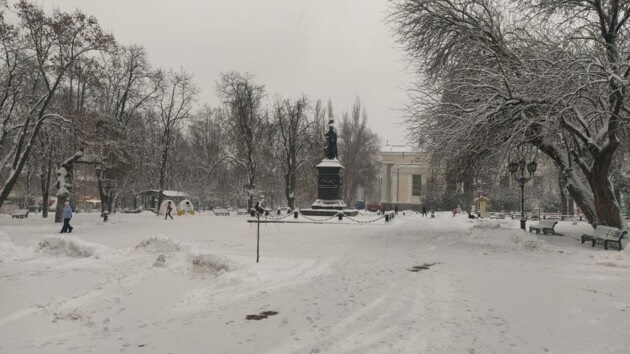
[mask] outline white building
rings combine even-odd
[[[383,210],[390,210],[397,206],[399,210],[410,209],[418,210],[422,205],[426,189],[426,183],[431,173],[431,169],[426,154],[415,151],[412,147],[401,145],[386,145],[381,148],[382,168],[381,203]]]

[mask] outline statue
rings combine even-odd
[[[331,160],[338,158],[337,147],[337,135],[335,131],[333,126],[334,120],[331,119],[329,122],[328,131],[324,134],[326,137],[326,146],[325,148],[326,158]]]

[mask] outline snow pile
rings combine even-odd
[[[8,236],[5,232],[0,232],[0,263],[11,260],[18,260],[31,258],[34,254],[32,249],[24,247],[16,246]]]
[[[110,249],[105,246],[83,241],[79,238],[68,236],[49,236],[40,242],[38,246],[40,251],[56,255],[61,255],[79,258],[87,258],[89,257],[100,258]]]
[[[182,250],[183,246],[178,242],[168,237],[161,235],[156,235],[143,240],[134,248],[138,249],[142,249],[146,251],[151,253],[176,252]]]
[[[162,235],[147,238],[140,242],[135,248],[136,250],[141,249],[151,253],[158,253],[158,257],[153,264],[154,267],[163,267],[178,272],[191,273],[189,272],[217,275],[224,273],[237,268],[233,262],[226,258],[206,253],[201,253],[193,250],[192,246],[185,244]]]
[[[625,246],[620,252],[614,253],[615,249],[612,249],[613,255],[607,256],[609,255],[608,251],[606,254],[607,258],[606,260],[597,262],[598,264],[610,267],[620,268],[624,268],[626,269],[630,268],[630,248],[627,244],[621,243]]]
[[[551,247],[543,240],[539,239],[535,235],[525,232],[520,229],[508,228],[504,227],[505,222],[500,221],[484,220],[473,226],[470,231],[470,237],[466,241],[476,244],[487,246],[496,250],[502,249],[511,250],[546,251],[550,251]]]
[[[214,255],[208,254],[197,254],[199,255],[192,256],[191,260],[193,265],[193,270],[198,273],[209,273],[215,275],[230,271],[231,269],[235,268],[231,261],[223,257],[219,257]]]
[[[491,220],[481,219],[483,220],[479,220],[475,221],[475,224],[471,227],[474,229],[481,229],[485,230],[490,229],[499,229],[503,227],[508,227],[508,224],[512,224],[510,222],[502,220]]]

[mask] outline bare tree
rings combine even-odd
[[[217,93],[226,106],[228,133],[234,146],[233,160],[245,169],[247,177],[247,183],[246,187],[248,198],[248,210],[253,207],[258,169],[257,159],[263,146],[267,117],[263,109],[263,99],[265,95],[264,86],[255,84],[251,75],[234,72],[222,74],[217,84]]]
[[[193,84],[192,76],[182,71],[178,72],[170,71],[157,76],[156,80],[159,82],[158,89],[155,100],[156,110],[154,113],[160,130],[159,146],[160,154],[158,188],[159,188],[158,205],[158,209],[161,204],[163,191],[167,184],[167,165],[175,137],[182,125],[183,121],[191,117],[192,105],[199,89]]]
[[[376,134],[372,132],[368,125],[367,113],[365,108],[361,109],[361,103],[359,98],[357,98],[352,108],[350,118],[345,112],[341,122],[339,135],[340,139],[339,150],[340,159],[345,168],[344,173],[344,199],[350,203],[356,201],[359,188],[370,191],[377,188],[377,178],[379,170],[379,164],[377,160],[379,153],[380,146],[378,138]]]
[[[623,133],[622,126],[630,117],[628,90],[630,71],[627,66],[630,53],[627,43],[630,2],[619,0],[592,1],[580,0],[555,1],[529,0],[512,3],[495,0],[402,0],[394,1],[390,20],[396,29],[398,38],[423,79],[410,93],[412,100],[407,112],[411,134],[435,154],[456,161],[476,162],[494,154],[500,154],[523,144],[530,144],[554,160],[569,193],[591,223],[621,227],[622,221],[610,177],[611,167]]]
[[[308,161],[305,156],[305,152],[308,147],[308,136],[310,128],[313,123],[308,121],[307,111],[309,107],[309,102],[307,96],[303,96],[295,100],[277,98],[274,104],[273,113],[273,118],[275,133],[274,153],[281,166],[284,176],[285,188],[284,192],[289,208],[294,209],[295,203],[297,184],[297,172],[303,164]]]
[[[113,41],[113,37],[102,32],[96,20],[78,11],[70,14],[55,10],[51,16],[47,16],[41,8],[23,0],[15,5],[19,26],[8,24],[3,15],[0,19],[0,39],[2,43],[3,77],[6,81],[2,88],[3,97],[0,101],[2,128],[0,143],[2,147],[0,158],[0,169],[9,168],[8,177],[0,188],[0,207],[4,203],[20,175],[42,126],[50,118],[64,119],[49,109],[54,96],[70,68],[92,51],[107,48]]]
[[[107,207],[107,212],[111,213],[118,196],[128,188],[136,176],[130,173],[132,169],[132,151],[141,149],[140,145],[145,141],[142,136],[138,126],[143,124],[140,113],[151,101],[160,87],[161,81],[153,78],[157,75],[151,68],[148,62],[146,51],[142,47],[135,45],[127,47],[115,47],[107,53],[103,53],[99,59],[100,72],[97,89],[94,93],[99,117],[91,134],[90,144],[97,155],[97,184],[103,213]]]

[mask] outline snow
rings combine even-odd
[[[414,147],[406,145],[391,145],[387,144],[382,146],[381,147],[381,152],[386,153],[411,153],[418,152]]]
[[[627,353],[630,346],[630,247],[620,252],[579,243],[579,235],[591,230],[586,222],[560,221],[555,230],[562,236],[531,235],[519,229],[518,220],[472,220],[463,215],[436,213],[436,218],[423,218],[412,212],[401,213],[390,223],[372,213],[345,220],[330,219],[323,224],[260,224],[260,263],[256,263],[256,226],[245,216],[184,215],[168,221],[147,212],[136,214],[115,214],[104,224],[98,214],[74,214],[72,234],[57,234],[62,225],[32,215],[22,220],[0,216],[0,353],[172,353]]]
[[[339,162],[338,159],[323,159],[321,163],[319,163],[316,167],[320,168],[325,167],[344,168]]]

